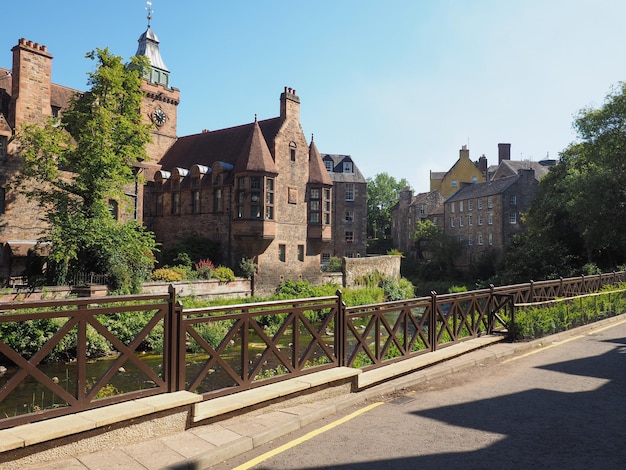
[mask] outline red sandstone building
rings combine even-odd
[[[138,165],[136,173],[149,183],[128,188],[128,193],[135,201],[133,216],[153,230],[164,249],[189,236],[200,235],[220,243],[224,264],[235,267],[243,257],[253,259],[258,265],[257,288],[259,292],[273,290],[280,281],[304,279],[316,284],[321,278],[321,254],[340,256],[357,256],[365,254],[364,230],[366,213],[364,180],[358,171],[340,176],[343,193],[351,187],[359,199],[341,202],[341,218],[337,219],[333,211],[333,180],[313,141],[307,143],[300,122],[300,99],[292,88],[285,88],[280,97],[279,116],[231,128],[182,137],[176,135],[177,109],[181,92],[171,86],[171,76],[160,54],[158,39],[148,24],[146,32],[140,36],[137,54],[147,56],[151,65],[142,87],[146,95],[140,110],[146,121],[152,123],[152,142],[147,148],[149,160]],[[42,227],[37,208],[10,190],[8,186],[12,175],[19,167],[16,151],[8,141],[22,125],[41,122],[51,116],[59,116],[76,91],[51,83],[52,56],[45,47],[22,39],[13,49],[13,68],[0,70],[0,278],[22,274],[24,257],[41,235]],[[350,223],[351,230],[342,226],[343,243],[333,242],[333,223]]]

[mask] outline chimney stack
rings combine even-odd
[[[511,144],[509,143],[499,143],[498,146],[498,161],[499,165],[503,160],[510,160],[510,154]]]

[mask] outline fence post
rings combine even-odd
[[[437,324],[436,320],[437,318],[436,312],[437,304],[437,293],[433,290],[431,293],[431,309],[429,321],[429,330],[428,332],[431,352],[437,351],[437,336],[436,332]]]
[[[342,297],[342,291],[338,289],[336,292],[337,298],[337,314],[335,324],[335,349],[337,356],[339,366],[344,367],[347,363],[347,339],[346,335],[347,329],[347,322],[345,306]]]
[[[532,280],[531,279],[529,284],[530,286],[529,298],[528,302],[532,303],[533,301],[534,303],[534,281]]]
[[[176,289],[171,283],[168,289],[169,298],[168,301],[168,308],[165,319],[166,347],[166,359],[167,386],[169,392],[180,391],[184,385],[184,369],[181,364],[184,364],[184,352],[181,358],[181,322],[182,304],[176,301]]]
[[[495,286],[492,284],[490,284],[490,295],[488,303],[488,316],[487,335],[491,335],[493,331],[493,326],[495,322],[494,315],[495,317],[494,306],[494,296]]]

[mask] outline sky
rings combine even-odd
[[[429,171],[447,171],[457,161],[462,145],[469,147],[472,161],[484,154],[491,165],[497,163],[497,143],[510,143],[512,160],[558,159],[560,152],[577,139],[572,123],[582,109],[601,107],[610,91],[626,78],[625,28],[626,2],[617,0],[152,0],[151,28],[159,38],[161,55],[171,74],[171,85],[181,91],[178,119],[178,136],[229,127],[278,116],[280,94],[286,86],[295,89],[301,101],[301,125],[308,140],[313,136],[320,153],[349,154],[367,179],[384,172],[399,181],[404,178],[416,192],[429,191]],[[87,74],[95,66],[84,54],[107,46],[112,53],[127,59],[136,53],[138,37],[148,28],[145,0],[77,1],[30,0],[2,5],[3,25],[0,34],[0,67],[11,69],[12,47],[22,38],[46,45],[53,56],[53,82],[80,90],[87,90]]]

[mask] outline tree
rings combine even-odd
[[[96,62],[96,69],[88,75],[89,92],[75,96],[60,120],[52,118],[42,125],[27,126],[16,136],[24,166],[16,181],[18,189],[31,200],[39,203],[47,227],[39,241],[50,244],[50,252],[47,256],[50,281],[58,284],[66,282],[68,276],[81,272],[95,272],[108,275],[113,286],[123,291],[132,291],[153,266],[155,246],[154,235],[144,230],[136,221],[117,221],[110,210],[110,201],[117,201],[123,209],[131,204],[124,192],[125,186],[135,183],[137,176],[133,169],[136,163],[146,158],[145,144],[150,140],[149,126],[142,123],[139,111],[143,93],[140,87],[144,69],[147,65],[146,57],[133,57],[130,63],[124,64],[121,58],[110,54],[107,48],[86,54],[88,58]]]
[[[389,237],[391,233],[391,209],[398,201],[400,191],[409,185],[408,181],[403,178],[398,182],[391,176],[386,173],[376,174],[375,179],[367,178],[367,228],[368,236],[372,238]]]
[[[443,228],[437,226],[429,219],[424,221],[418,221],[413,237],[418,245],[418,252],[421,258],[426,260],[440,275],[446,275],[450,276],[454,275],[455,265],[456,259],[461,255],[463,248],[461,242],[455,238],[445,234]]]
[[[568,146],[561,154],[560,160],[540,182],[539,192],[526,217],[528,233],[517,241],[506,260],[507,270],[511,273],[522,273],[536,279],[557,275],[565,276],[581,272],[582,266],[591,263],[610,269],[626,261],[626,239],[623,234],[626,230],[626,142],[626,84],[622,83],[608,94],[602,107],[582,109],[575,118],[574,124],[579,140]]]

